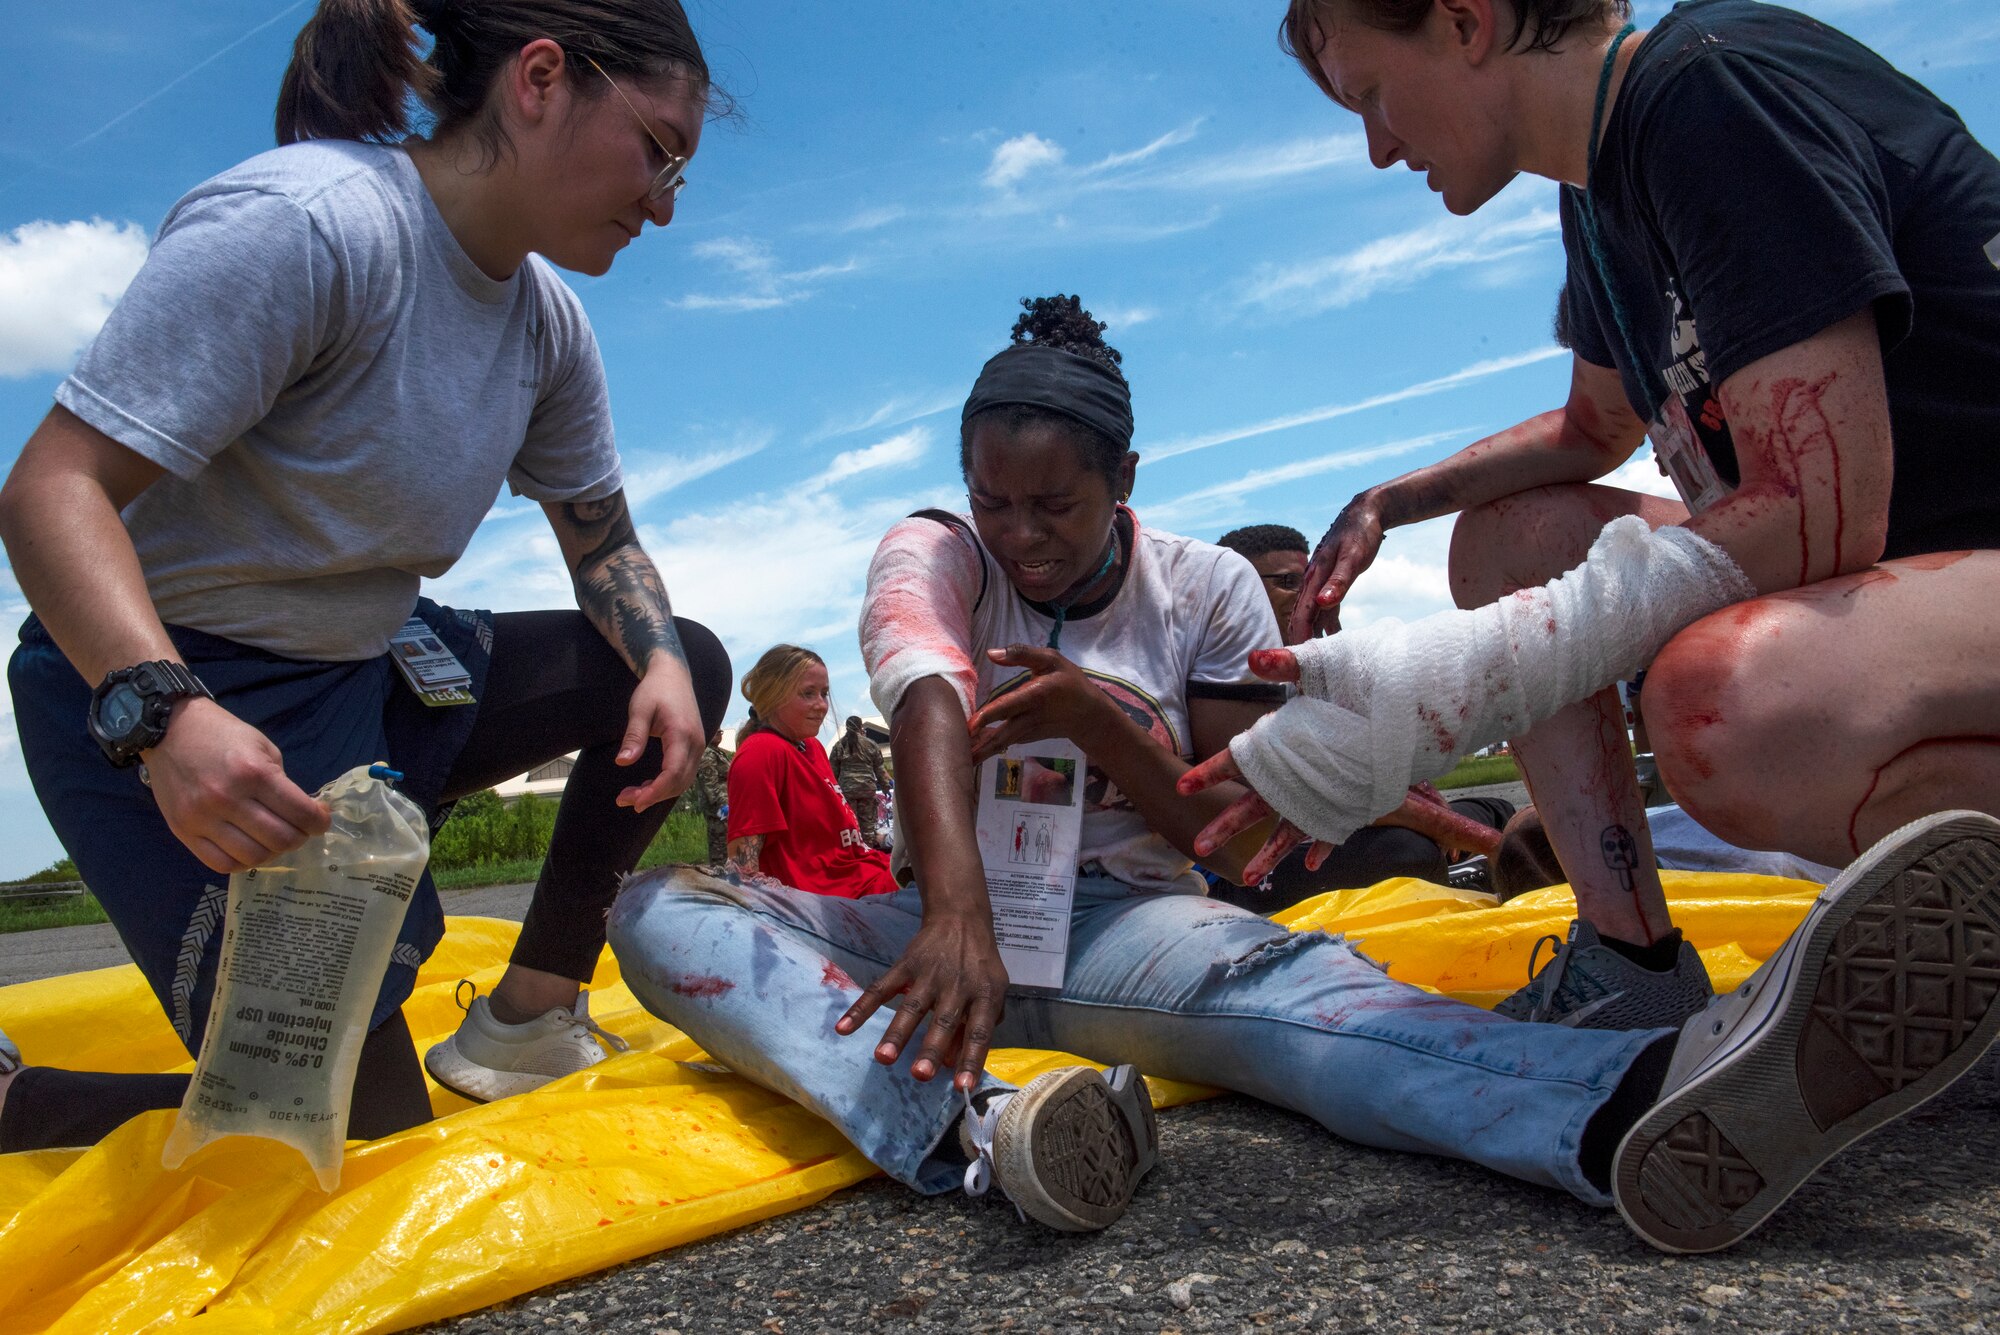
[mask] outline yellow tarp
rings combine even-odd
[[[323,1196],[294,1152],[251,1139],[225,1140],[172,1173],[158,1163],[171,1112],[137,1118],[94,1149],[0,1156],[0,1311],[6,1331],[113,1335],[176,1326],[191,1331],[361,1332],[402,1330],[809,1204],[876,1171],[823,1121],[739,1078],[684,1066],[703,1057],[692,1042],[639,1009],[607,952],[593,983],[593,1014],[635,1050],[534,1094],[481,1107],[434,1089],[435,1123],[348,1150],[340,1190]],[[1487,1003],[1523,982],[1534,938],[1562,931],[1572,913],[1566,889],[1543,891],[1494,909],[1485,898],[1408,880],[1312,899],[1284,916],[1293,929],[1342,931],[1400,979]],[[0,1021],[30,1059],[108,1071],[184,1071],[190,1064],[137,970],[128,966],[0,989]],[[1738,982],[1799,921],[1818,887],[1766,878],[1668,874],[1676,919],[1700,948],[1719,990]],[[490,988],[517,932],[514,924],[456,917],[404,1010],[420,1047],[456,1028],[455,983],[463,977]],[[995,1054],[994,1071],[1016,1082],[1072,1057],[1019,1050]],[[1207,1095],[1201,1087],[1153,1083],[1162,1107]]]

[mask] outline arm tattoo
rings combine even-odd
[[[588,545],[572,571],[578,606],[639,676],[643,674],[654,650],[661,650],[685,664],[685,654],[674,626],[669,599],[659,572],[639,544],[623,491],[601,500],[565,504],[561,511],[579,545]]]
[[[759,860],[765,841],[765,835],[752,835],[744,838],[729,840],[727,846],[727,854],[729,861],[737,865],[744,873],[761,874]]]

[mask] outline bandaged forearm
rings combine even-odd
[[[1444,775],[1463,754],[1513,736],[1646,666],[1674,634],[1704,616],[1756,593],[1728,553],[1684,527],[1650,530],[1642,519],[1628,515],[1605,526],[1582,565],[1545,586],[1520,591],[1483,608],[1443,612],[1409,625],[1392,620],[1298,646],[1300,694],[1231,742],[1231,753],[1248,780],[1274,809],[1316,838],[1338,842],[1399,806],[1410,784]]]
[[[910,686],[927,676],[939,676],[953,685],[968,716],[973,712],[978,675],[972,659],[971,617],[980,585],[980,556],[956,530],[935,520],[911,517],[896,524],[883,539],[871,563],[860,622],[860,645],[873,699],[885,720],[890,719]]]

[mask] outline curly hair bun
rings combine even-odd
[[[1117,373],[1122,382],[1122,355],[1103,340],[1102,335],[1107,326],[1084,309],[1078,296],[1057,294],[1052,296],[1022,299],[1024,314],[1016,320],[1012,333],[1012,343],[1053,347],[1094,361]]]

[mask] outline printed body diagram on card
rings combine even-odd
[[[981,765],[976,828],[1000,947],[1013,987],[1053,989],[1062,986],[1066,962],[1070,914],[1074,899],[1084,800],[1084,756],[1069,742],[1056,739],[1019,745]]]

